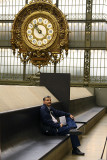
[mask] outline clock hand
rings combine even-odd
[[[39,31],[38,29],[38,33],[43,35],[44,36],[43,32],[42,34],[42,29],[41,31],[38,27]]]
[[[41,31],[35,23],[34,29],[35,28],[38,32],[38,33],[43,35],[44,36],[43,32],[42,34],[42,29]]]
[[[41,33],[42,31],[37,27],[39,26],[35,24],[34,28],[39,32],[37,33]]]
[[[41,30],[41,34],[44,36],[45,36],[42,32]]]

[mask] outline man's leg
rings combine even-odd
[[[80,155],[84,155],[84,153],[79,150],[78,147],[79,145],[80,147],[80,142],[78,136],[76,135],[70,135],[72,146],[73,147],[72,154]],[[68,126],[69,126],[70,129],[77,128],[77,126],[74,120],[69,117],[66,117],[66,121]]]
[[[75,122],[72,118],[68,117],[66,117],[66,122],[70,129],[75,128],[77,128],[77,126]]]
[[[80,146],[80,142],[78,136],[76,135],[70,135],[72,145],[73,149],[74,149]]]
[[[80,142],[78,136],[76,135],[72,135],[70,134],[71,141],[73,150],[72,149],[72,154],[80,155],[84,155],[84,153],[83,153],[76,147],[80,146]],[[68,126],[65,126],[58,128],[58,130],[57,134],[62,136],[68,134],[69,134],[69,132],[71,128],[71,127],[67,125]]]
[[[74,148],[80,146],[80,142],[77,135],[70,135],[72,146]],[[75,122],[72,118],[68,117],[66,117],[66,122],[68,126],[70,129],[77,128],[77,126]]]
[[[60,127],[58,130],[57,134],[62,136],[67,134],[71,134],[69,132],[71,128],[71,126],[62,126],[64,127]],[[74,148],[80,146],[80,142],[77,135],[70,135],[72,146]]]
[[[70,129],[70,127],[68,126],[64,126],[59,128],[58,127],[58,131],[57,134],[60,135],[64,136],[65,135],[69,133]]]

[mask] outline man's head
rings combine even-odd
[[[43,98],[43,105],[44,103],[47,107],[51,106],[51,97],[49,96],[47,96]]]

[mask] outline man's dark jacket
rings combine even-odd
[[[41,107],[40,111],[41,123],[41,127],[42,131],[44,134],[53,135],[57,134],[57,130],[60,126],[60,125],[59,121],[58,123],[55,123],[52,119],[51,115],[50,116],[50,112],[51,110],[51,114],[55,117],[56,118],[63,116],[67,116],[65,117],[70,116],[70,113],[65,113],[67,112],[57,110],[51,106],[50,105],[50,110],[48,108],[44,103]]]

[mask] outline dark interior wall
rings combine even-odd
[[[40,110],[40,107],[34,107],[36,108],[27,109],[11,112],[5,113],[1,115],[1,124],[2,122],[1,131],[1,145],[2,143],[1,147],[3,147],[3,145],[9,142],[13,138],[22,132],[27,131],[27,130],[35,127],[35,125],[37,129],[40,125],[39,126],[40,118],[39,114]]]
[[[22,141],[27,138],[27,139],[32,137],[33,135],[35,138],[38,133],[41,134],[40,123],[40,106],[36,106],[33,108],[23,109],[11,112],[4,113],[0,115],[1,130],[0,131],[1,149],[2,151],[14,144],[15,146],[15,143],[18,143],[18,141]],[[57,108],[55,109],[60,109],[61,103],[59,102],[51,104]]]
[[[58,100],[62,102],[63,106],[62,104],[62,109],[65,111],[69,112],[69,108],[70,94],[70,74],[64,73],[41,73],[40,76],[40,84],[41,86],[45,86]],[[46,96],[45,94],[44,96]]]
[[[89,97],[82,98],[78,99],[75,99],[70,101],[70,113],[74,114],[75,115],[79,114],[84,111],[89,110],[87,109],[94,107],[92,106],[96,106],[96,100],[95,96],[91,96]]]

